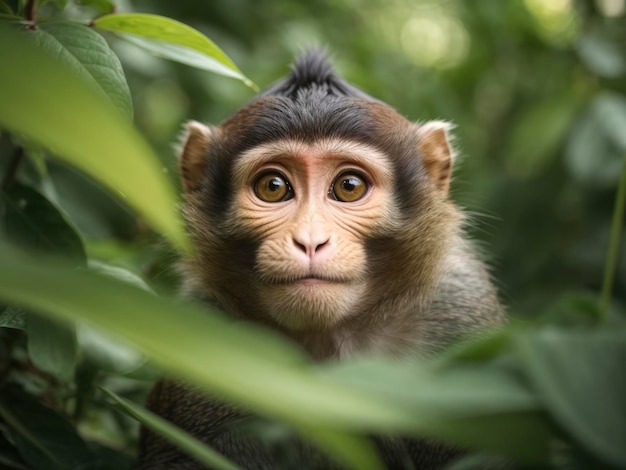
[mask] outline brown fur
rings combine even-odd
[[[409,122],[390,107],[335,81],[320,79],[297,93],[289,83],[277,86],[278,93],[256,99],[215,129],[191,123],[181,153],[180,167],[186,196],[183,211],[196,252],[181,263],[186,294],[215,304],[236,317],[273,328],[299,343],[317,360],[341,359],[364,353],[430,356],[457,339],[503,323],[504,317],[485,268],[462,235],[463,216],[448,196],[453,157],[446,123],[434,122],[418,125]],[[166,380],[156,384],[147,406],[221,451],[246,468],[276,468],[276,462],[260,443],[232,427],[243,415],[218,402],[201,396],[184,384]],[[458,451],[435,443],[378,438],[376,442],[389,468],[401,468],[405,457],[420,469],[439,469],[458,456]],[[142,434],[138,469],[199,469],[203,467],[150,433]],[[347,204],[327,198],[325,191],[343,168],[355,168],[369,180],[371,189],[363,199]],[[268,169],[281,171],[293,186],[295,197],[275,203],[260,201],[252,189],[259,174]],[[276,284],[275,279],[297,279],[312,274],[340,280],[300,291],[290,282]],[[318,468],[335,468],[333,464],[300,442],[295,447],[301,460],[318,462]],[[319,238],[306,249],[298,237],[302,230]],[[295,72],[290,80],[307,80]],[[318,74],[331,73],[322,68]]]

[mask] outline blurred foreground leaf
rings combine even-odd
[[[190,65],[241,80],[248,86],[255,88],[257,87],[251,82],[216,44],[197,30],[178,21],[158,15],[148,14],[129,13],[107,15],[96,19],[92,22],[96,27],[118,33],[125,33],[139,36],[134,38],[124,35],[125,38],[158,56]]]
[[[162,171],[157,158],[141,137],[100,94],[60,63],[18,34],[1,25],[0,30],[0,63],[4,64],[0,78],[0,126],[18,134],[22,134],[50,149],[54,154],[85,172],[113,190],[115,194],[137,210],[160,232],[179,248],[186,249],[186,238],[175,209],[176,201],[172,188]]]
[[[549,455],[549,442],[554,431],[533,392],[520,380],[515,369],[505,365],[490,364],[447,365],[441,368],[432,369],[410,362],[363,359],[324,367],[324,375],[375,395],[384,403],[396,403],[404,406],[408,413],[416,417],[414,422],[415,430],[467,446],[503,454],[524,461],[534,463],[545,462]],[[519,445],[520,440],[524,442],[523,449]]]
[[[414,420],[402,408],[391,403],[384,403],[339,384],[325,383],[314,375],[300,351],[271,332],[232,321],[213,312],[161,298],[109,277],[83,270],[62,269],[17,253],[9,247],[0,245],[0,298],[21,305],[68,320],[85,320],[128,339],[150,358],[180,377],[259,411],[297,423],[355,428],[377,428],[390,429],[412,427]]]
[[[626,467],[626,375],[623,368],[626,363],[626,331],[622,329],[607,330],[565,332],[554,330],[547,330],[534,335],[523,335],[517,338],[516,345],[526,365],[526,369],[541,398],[556,420],[588,450],[612,465]]]
[[[141,407],[137,406],[118,396],[114,393],[104,388],[100,389],[127,414],[141,423],[148,428],[164,437],[169,441],[189,454],[212,468],[219,470],[239,470],[239,467],[205,444],[186,432],[178,428],[159,416]]]
[[[529,463],[546,462],[554,432],[542,401],[522,378],[521,370],[508,362],[466,363],[434,368],[416,361],[358,360],[337,364],[315,365],[305,360],[299,350],[273,333],[191,305],[160,298],[128,284],[93,272],[63,269],[39,259],[34,260],[0,245],[0,299],[65,319],[86,320],[131,341],[146,355],[178,377],[252,410],[283,419],[295,425],[304,435],[312,429],[311,437],[329,451],[332,447],[325,437],[337,432],[399,433],[405,435],[428,435],[447,439],[465,446],[504,454]],[[359,447],[359,441],[346,434],[350,447]]]

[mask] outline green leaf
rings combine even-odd
[[[124,340],[90,325],[80,324],[78,328],[78,341],[83,357],[99,368],[120,374],[126,374],[137,369],[146,363],[146,359],[134,348]],[[94,260],[89,260],[89,268],[95,271],[122,281],[154,294],[153,290],[138,276],[125,269]]]
[[[576,331],[546,330],[534,335],[521,335],[516,340],[516,347],[530,378],[540,397],[556,421],[587,450],[611,465],[626,467],[626,400],[626,375],[623,368],[626,363],[626,328],[606,330]]]
[[[31,250],[56,256],[62,256],[73,261],[77,265],[84,265],[86,257],[82,241],[79,235],[60,211],[44,197],[35,190],[14,182],[5,192],[0,192],[0,196],[5,206],[4,223],[0,226],[2,234],[14,243]]]
[[[93,22],[96,27],[118,33],[132,34],[140,37],[132,39],[133,43],[137,44],[161,57],[195,66],[217,73],[239,79],[252,88],[256,87],[214,42],[195,29],[173,19],[151,14],[113,14],[98,18]],[[150,43],[145,39],[155,40]]]
[[[0,415],[10,430],[12,440],[22,456],[34,468],[38,470],[71,470],[92,468],[93,457],[85,443],[78,435],[72,425],[65,419],[52,410],[42,405],[24,391],[11,387],[5,387],[0,394]]]
[[[77,328],[77,338],[82,357],[97,367],[104,370],[120,374],[126,374],[137,369],[145,364],[146,360],[139,352],[125,341],[99,329],[88,325],[79,324]]]
[[[121,267],[112,265],[96,260],[89,260],[89,268],[95,271],[112,277],[140,288],[146,291],[154,294],[154,291],[148,286],[144,280],[137,275]]]
[[[26,329],[26,313],[21,309],[14,307],[10,306],[4,307],[0,306],[0,327],[17,329],[24,330]]]
[[[45,22],[40,24],[38,29],[26,33],[29,37],[34,38],[38,46],[69,68],[84,80],[109,99],[124,116],[132,120],[133,112],[131,96],[120,61],[110,48],[103,37],[87,26],[66,22]]]
[[[88,6],[94,8],[104,14],[114,13],[113,12],[115,9],[115,3],[110,0],[77,0],[77,3],[82,6]]]
[[[582,37],[577,46],[578,53],[582,60],[593,72],[602,77],[613,78],[619,77],[626,73],[626,60],[622,48],[608,38],[600,36],[598,33],[591,33]]]
[[[28,317],[27,336],[27,343],[29,356],[34,365],[40,369],[50,373],[62,380],[67,380],[73,377],[75,367],[77,360],[77,353],[78,349],[75,326],[71,324],[61,323],[57,320],[30,313]]]
[[[358,470],[372,470],[383,469],[384,467],[371,441],[367,438],[327,428],[306,428],[306,437],[315,443],[320,449],[325,450],[331,455],[336,456],[346,467]]]
[[[514,368],[500,362],[481,364],[471,363],[455,366],[432,368],[409,362],[392,362],[380,359],[362,359],[323,368],[324,375],[331,377],[338,382],[350,384],[356,389],[376,394],[382,403],[394,403],[402,405],[413,418],[413,432],[434,436],[472,448],[494,452],[531,463],[546,462],[549,456],[549,444],[555,432],[541,408],[540,403],[529,388],[520,381]],[[522,440],[525,444],[523,448],[518,445]]]
[[[122,282],[92,272],[63,269],[50,265],[40,258],[34,260],[0,245],[0,299],[68,320],[85,320],[127,339],[148,357],[174,374],[218,395],[265,414],[281,418],[293,423],[312,426],[334,426],[358,429],[405,429],[415,427],[415,416],[406,413],[406,409],[393,402],[381,402],[377,397],[344,385],[323,380],[315,374],[299,349],[282,339],[278,334],[245,324],[234,323],[231,319],[195,306],[160,298]]]
[[[158,230],[179,248],[186,249],[187,243],[180,219],[175,209],[176,199],[171,185],[163,173],[158,159],[144,141],[103,97],[73,72],[25,39],[25,34],[16,34],[0,25],[0,61],[3,65],[3,71],[0,75],[0,126],[39,142],[60,158],[82,170],[111,189],[114,193],[136,209]]]
[[[158,416],[145,409],[135,405],[106,389],[101,387],[102,391],[118,405],[119,405],[124,412],[138,421],[148,428],[162,436],[172,443],[200,461],[213,468],[220,470],[240,470],[240,467],[231,462],[216,451],[212,449],[191,435]]]
[[[462,342],[453,346],[438,357],[436,362],[441,362],[442,365],[451,365],[455,363],[466,362],[483,362],[497,357],[503,355],[505,351],[509,349],[510,340],[512,335],[511,330],[507,330],[488,332],[485,335]]]
[[[536,323],[540,325],[556,325],[572,327],[590,328],[601,324],[601,315],[597,295],[589,293],[565,293],[558,298],[547,308],[545,313],[540,317]]]
[[[70,0],[51,0],[51,2],[57,9],[61,10],[65,9],[69,1]]]

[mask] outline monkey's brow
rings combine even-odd
[[[365,144],[341,140],[332,139],[320,141],[310,144],[294,141],[277,142],[259,146],[244,152],[234,165],[234,177],[242,177],[252,167],[257,167],[270,162],[299,158],[304,154],[309,152],[327,160],[347,161],[368,168],[375,168],[382,178],[390,178],[392,174],[392,166],[390,160],[385,154],[371,146]]]

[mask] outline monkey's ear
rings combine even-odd
[[[418,144],[425,168],[430,178],[439,189],[447,193],[449,189],[452,172],[452,165],[454,158],[454,152],[450,144],[449,134],[452,124],[442,121],[430,121],[424,124],[418,125]]]
[[[214,133],[214,129],[199,122],[195,121],[189,121],[186,125],[181,141],[179,153],[179,169],[182,181],[184,192],[190,192],[196,189],[206,167],[207,151]]]

